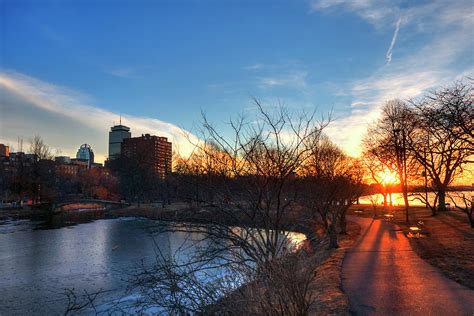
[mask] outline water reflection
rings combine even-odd
[[[464,191],[460,192],[446,192],[446,202],[452,204],[450,197],[454,198],[455,202],[460,205],[463,205],[463,200],[457,195],[461,193],[468,197],[474,196],[474,191]],[[392,206],[404,206],[404,201],[402,193],[391,193],[392,201]],[[425,203],[417,199],[417,195],[413,194],[409,194],[409,204],[413,206],[425,206]],[[359,199],[360,204],[370,204],[375,200],[368,196],[364,196]],[[383,203],[383,196],[380,194],[371,195],[376,197],[377,204],[382,205]],[[428,199],[432,205],[435,198],[435,194],[429,191],[428,195]],[[387,204],[390,204],[390,195],[387,195]],[[420,195],[424,198],[425,194],[426,193],[422,192],[417,194]]]
[[[140,218],[98,219],[105,216],[100,212],[83,212],[76,214],[61,215],[42,224],[26,221],[18,223],[5,221],[0,223],[0,270],[2,274],[0,281],[0,315],[51,314],[62,314],[66,305],[66,297],[62,294],[65,288],[74,288],[79,294],[84,291],[93,292],[100,289],[109,291],[100,298],[99,305],[123,297],[129,276],[143,260],[150,262],[155,259],[155,246],[159,247],[160,251],[167,256],[173,256],[178,249],[182,250],[181,259],[194,255],[197,247],[206,247],[201,242],[204,234],[197,232],[188,233],[184,231],[159,233],[152,235],[159,223],[154,221]],[[295,235],[295,241],[304,237]]]

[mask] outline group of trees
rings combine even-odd
[[[2,161],[0,168],[0,178],[1,188],[3,193],[1,198],[8,200],[21,200],[25,197],[29,197],[34,204],[43,200],[48,201],[55,197],[54,185],[55,179],[54,175],[53,156],[49,148],[38,135],[31,140],[29,154],[19,153],[13,158],[11,158],[7,161]]]
[[[281,233],[288,230],[290,225],[295,225],[297,216],[301,221],[297,225],[304,225],[313,233],[315,226],[321,226],[327,233],[335,231],[332,245],[337,248],[337,236],[339,232],[345,233],[345,213],[349,207],[362,193],[363,170],[359,160],[349,157],[322,132],[331,119],[316,120],[313,114],[304,113],[296,117],[281,108],[276,111],[268,111],[255,99],[259,119],[256,123],[247,121],[242,117],[230,123],[234,134],[226,138],[204,118],[203,142],[196,144],[195,152],[189,157],[179,159],[175,167],[176,172],[174,181],[178,182],[180,194],[189,200],[208,204],[216,207],[228,221],[241,223],[245,221],[264,229],[270,239],[264,243],[272,246],[267,249],[271,253],[266,254],[270,260],[277,254],[277,247]]]
[[[426,195],[418,194],[417,198],[427,204],[435,215],[437,211],[446,211],[446,192],[449,186],[465,172],[467,166],[473,162],[474,149],[473,142],[474,120],[474,109],[473,104],[474,96],[472,83],[458,82],[451,86],[434,91],[420,98],[407,101],[395,100],[387,102],[383,108],[381,118],[369,130],[364,142],[365,146],[364,158],[370,171],[375,174],[381,169],[394,171],[397,175],[401,186],[406,208],[408,208],[408,184],[413,186],[422,184],[426,181],[428,190],[434,193],[434,200],[428,199]]]
[[[237,293],[248,308],[242,312],[257,312],[248,295],[257,291],[261,300],[260,305],[282,314],[304,314],[309,305],[296,303],[310,301],[310,285],[314,276],[305,272],[295,263],[289,265],[299,267],[290,273],[301,277],[299,289],[291,292],[277,291],[267,292],[261,284],[277,284],[284,287],[288,282],[288,262],[281,257],[292,253],[286,241],[290,230],[304,230],[314,247],[326,238],[330,248],[338,247],[338,235],[346,232],[346,211],[364,191],[363,178],[373,178],[380,188],[387,187],[379,175],[388,171],[396,174],[408,210],[409,192],[408,185],[418,184],[426,178],[436,198],[432,207],[433,212],[446,209],[446,191],[448,186],[465,171],[465,167],[472,162],[473,100],[472,85],[457,83],[450,87],[436,91],[422,98],[405,102],[400,100],[389,101],[383,108],[381,118],[370,128],[364,141],[365,151],[361,160],[349,157],[325,136],[324,129],[330,120],[315,120],[313,115],[305,114],[295,117],[283,109],[270,111],[255,100],[258,116],[249,121],[242,117],[229,123],[233,135],[225,136],[204,117],[203,131],[194,153],[190,157],[176,159],[174,179],[178,195],[199,206],[189,220],[194,224],[173,229],[199,232],[210,246],[204,247],[195,260],[182,264],[168,259],[156,263],[153,270],[140,274],[135,281],[136,286],[146,284],[157,275],[175,282],[164,283],[153,303],[167,302],[166,308],[172,312],[187,310],[187,306],[195,306],[193,312],[202,312],[200,302],[206,301],[197,293],[217,293],[200,283],[194,264],[209,263],[218,257],[220,266],[239,271],[230,275],[239,275],[249,286]],[[183,289],[182,284],[192,284],[194,296]],[[385,205],[388,191],[383,190]],[[169,305],[169,296],[174,298],[173,304]],[[191,297],[196,304],[188,304]],[[149,293],[145,286],[142,293]],[[214,283],[223,286],[221,280]],[[469,209],[472,218],[472,205]]]
[[[167,184],[171,179],[172,175],[168,175],[166,179],[161,178],[153,169],[149,162],[151,153],[146,151],[141,151],[133,157],[121,157],[110,161],[107,167],[118,177],[118,194],[124,199],[130,202],[136,202],[139,207],[141,203],[158,201],[162,201],[164,207],[165,203],[169,203],[169,194]]]
[[[347,157],[323,132],[330,118],[315,119],[314,113],[302,113],[295,115],[282,108],[270,110],[254,99],[257,113],[251,120],[241,117],[228,123],[233,133],[225,136],[203,116],[202,142],[195,143],[195,151],[188,157],[178,157],[175,161],[175,172],[170,181],[176,189],[177,196],[190,202],[194,209],[186,220],[190,223],[172,227],[165,225],[164,230],[195,232],[201,236],[200,245],[204,245],[192,259],[184,263],[173,261],[173,256],[164,258],[160,255],[152,266],[141,269],[134,283],[148,299],[143,304],[160,306],[172,313],[198,313],[210,303],[204,298],[212,294],[217,297],[230,288],[242,283],[253,284],[242,291],[234,292],[234,299],[245,302],[239,306],[243,313],[257,313],[271,310],[281,314],[306,314],[311,298],[310,286],[314,276],[314,263],[301,264],[302,260],[287,256],[294,251],[289,235],[291,231],[305,231],[310,241],[310,245],[315,249],[323,244],[333,248],[337,248],[339,235],[346,232],[345,212],[362,192],[362,169],[358,160]],[[217,259],[221,268],[230,270],[225,278],[202,284],[200,277]],[[160,287],[150,292],[148,285],[158,277],[166,282],[160,282]],[[250,303],[258,291],[259,302]],[[297,279],[297,286],[290,288],[288,284]],[[229,280],[229,274],[238,280]]]
[[[331,249],[339,246],[339,236],[346,233],[346,211],[364,192],[364,177],[373,179],[381,188],[385,187],[380,175],[389,169],[398,176],[407,210],[408,204],[409,185],[417,184],[426,177],[436,197],[435,201],[426,201],[435,213],[446,208],[446,191],[449,185],[464,172],[467,165],[472,162],[474,119],[472,84],[457,83],[450,87],[436,91],[422,98],[405,102],[400,100],[389,101],[383,108],[381,118],[370,128],[364,141],[365,150],[362,159],[350,158],[323,133],[331,118],[316,119],[314,113],[291,114],[284,108],[268,109],[255,99],[256,115],[250,120],[243,116],[229,122],[230,133],[223,134],[203,116],[203,127],[194,151],[189,157],[175,157],[175,172],[163,178],[157,177],[146,165],[147,157],[122,158],[111,162],[110,167],[118,178],[118,182],[102,180],[97,173],[84,174],[78,182],[72,181],[68,187],[90,196],[97,187],[114,188],[122,198],[138,202],[161,200],[164,206],[172,199],[189,201],[194,210],[187,219],[190,224],[164,225],[161,232],[168,230],[199,233],[205,244],[188,262],[175,262],[172,257],[159,256],[153,266],[144,266],[135,277],[133,285],[140,288],[143,297],[148,297],[143,306],[157,305],[171,313],[203,313],[212,301],[218,300],[226,290],[242,283],[252,284],[236,294],[246,303],[256,291],[262,299],[256,304],[243,304],[242,313],[258,313],[259,308],[277,314],[306,314],[311,296],[310,284],[315,276],[309,263],[307,267],[301,265],[301,258],[296,258],[289,240],[289,231],[304,231],[314,250],[325,240]],[[35,139],[32,146],[35,160],[28,170],[34,196],[39,196],[39,188],[67,187],[61,182],[44,182],[51,178],[39,166],[52,159],[41,139]],[[214,285],[202,280],[202,274],[215,264],[229,270],[234,279],[217,279]],[[289,270],[301,287],[290,288]],[[10,182],[11,189],[28,181],[18,180]],[[385,205],[388,191],[382,190]],[[280,289],[268,293],[265,289],[273,288]],[[469,213],[472,221],[472,205]]]

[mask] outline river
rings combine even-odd
[[[446,203],[448,203],[452,206],[454,206],[453,202],[451,196],[459,206],[464,206],[463,201],[461,197],[463,195],[469,199],[472,200],[474,196],[474,191],[461,191],[457,192],[446,192]],[[383,196],[380,194],[376,194],[371,196],[364,196],[359,199],[359,203],[364,204],[371,204],[374,200],[379,205],[383,205]],[[425,203],[419,200],[416,196],[425,196],[425,192],[421,192],[417,193],[409,193],[408,200],[409,198],[409,205],[414,206],[425,206]],[[395,206],[404,206],[404,201],[402,193],[392,193],[392,204]],[[428,196],[430,203],[434,203],[433,202],[435,198],[435,194],[429,191]],[[389,203],[389,195],[387,195],[387,203]]]
[[[108,291],[100,296],[96,302],[100,307],[125,296],[134,297],[130,293],[125,294],[129,274],[137,268],[141,260],[154,260],[155,256],[154,240],[162,253],[166,255],[172,254],[184,243],[202,238],[199,233],[168,232],[152,235],[158,224],[156,221],[140,218],[120,218],[116,219],[101,219],[86,223],[66,226],[55,223],[46,224],[26,220],[20,221],[0,221],[0,315],[54,315],[63,314],[68,301],[64,293],[64,289],[74,289],[76,293],[93,292],[101,289]],[[190,243],[191,247],[186,247],[181,254],[184,258],[193,253],[198,244]],[[295,239],[301,239],[301,234],[295,233]]]

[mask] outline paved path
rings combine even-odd
[[[350,219],[361,225],[362,229],[362,235],[354,247],[348,251],[343,263],[342,280],[344,290],[349,298],[352,313],[358,315],[446,315],[450,316],[459,315],[474,316],[474,292],[445,277],[436,269],[417,256],[412,249],[407,238],[390,223],[382,221],[354,217]]]

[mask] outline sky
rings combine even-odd
[[[39,134],[58,154],[74,156],[81,143],[91,144],[99,163],[107,157],[109,128],[118,122],[121,114],[123,124],[131,127],[132,137],[147,133],[170,137],[176,149],[185,152],[191,147],[182,130],[194,133],[199,127],[202,112],[226,134],[229,120],[241,114],[251,117],[254,113],[253,96],[269,107],[281,104],[291,110],[317,111],[321,116],[332,112],[333,121],[326,130],[327,134],[349,154],[355,156],[360,155],[360,143],[368,124],[376,119],[384,102],[393,98],[408,99],[474,74],[474,5],[472,1],[447,1],[295,0],[215,1],[195,0],[159,1],[48,1],[0,0],[0,143],[9,144],[16,152],[19,137],[24,140],[23,150],[27,150],[29,140]]]

